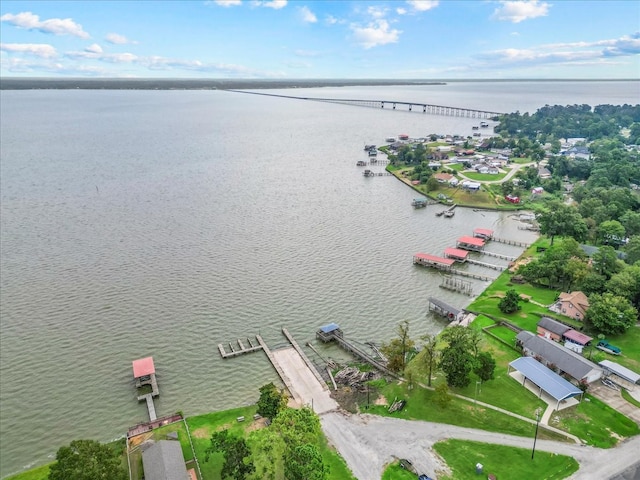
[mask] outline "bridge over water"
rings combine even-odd
[[[374,108],[424,113],[440,115],[484,119],[489,119],[503,114],[504,113],[488,111],[423,103],[421,102],[411,102],[387,100],[345,99],[337,99],[317,97],[309,97],[268,93],[237,90],[225,90],[231,92],[276,97],[301,100],[324,102],[350,105]]]

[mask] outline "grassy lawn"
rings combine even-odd
[[[416,475],[410,472],[403,468],[399,464],[399,460],[389,465],[384,471],[382,476],[382,480],[416,480]]]
[[[506,172],[497,174],[480,173],[476,172],[466,171],[461,174],[472,180],[481,181],[498,181],[503,179],[507,174]]]
[[[607,336],[607,340],[612,344],[619,347],[622,351],[621,355],[618,356],[605,353],[605,359],[618,363],[636,372],[640,372],[640,328],[636,325],[628,330],[625,334],[614,336]]]
[[[566,430],[584,440],[589,444],[601,448],[609,448],[615,446],[621,438],[640,434],[640,427],[631,420],[592,396],[587,395],[579,405],[551,414],[550,425]]]
[[[470,441],[454,440],[448,440],[434,444],[433,448],[445,460],[452,472],[450,477],[439,477],[440,479],[471,480],[482,478],[491,473],[498,479],[554,480],[566,478],[579,469],[579,464],[571,457],[544,452],[536,451],[533,459],[531,459],[531,450]],[[484,476],[480,477],[476,474],[475,463],[483,464]]]
[[[516,333],[512,330],[508,328],[501,325],[496,326],[491,328],[490,327],[489,332],[503,340],[507,343],[511,345],[515,345]]]
[[[622,396],[626,401],[639,408],[640,408],[640,402],[639,402],[632,397],[626,389],[622,389],[621,392]]]
[[[28,470],[9,477],[5,480],[47,480],[49,473],[49,468],[50,464],[45,465]]]
[[[521,436],[530,436],[532,431],[532,425],[491,409],[484,408],[464,400],[452,397],[450,404],[444,408],[437,405],[434,391],[418,387],[409,390],[405,384],[390,383],[381,389],[381,393],[390,405],[395,399],[407,399],[407,404],[401,412],[388,413],[388,406],[380,405],[370,405],[368,412],[373,414],[410,420],[422,420],[480,429]],[[362,404],[360,410],[365,411],[366,404]]]

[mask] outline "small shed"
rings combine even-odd
[[[548,317],[542,317],[537,326],[537,333],[541,336],[558,342],[562,340],[563,336],[570,328],[566,325]]]
[[[583,333],[573,329],[568,329],[563,335],[564,340],[581,346],[583,347],[587,345],[594,339]]]

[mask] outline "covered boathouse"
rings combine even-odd
[[[485,244],[485,240],[481,238],[474,237],[470,236],[464,236],[459,238],[456,242],[457,247],[465,250],[476,251],[481,252],[484,248]]]
[[[480,228],[476,228],[473,232],[473,236],[479,238],[481,238],[485,240],[492,240],[494,231],[489,229]]]
[[[434,297],[428,297],[429,305],[429,311],[432,311],[439,315],[447,318],[451,321],[457,320],[463,312],[459,309],[448,304]]]
[[[424,266],[435,268],[441,270],[450,270],[452,266],[455,262],[455,260],[449,258],[445,258],[433,255],[422,253],[416,253],[413,258],[413,263]]]
[[[469,252],[465,250],[449,247],[444,250],[444,255],[446,258],[450,258],[460,262],[466,262]]]
[[[343,337],[343,333],[339,326],[335,323],[331,323],[321,327],[316,333],[316,337],[323,342],[326,343],[334,339],[334,337]]]

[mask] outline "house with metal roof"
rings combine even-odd
[[[542,317],[537,325],[537,333],[541,336],[558,342],[563,338],[564,333],[570,329],[570,327],[549,317]]]
[[[184,458],[179,441],[165,440],[161,440],[143,450],[142,456],[144,475],[145,480],[190,480],[190,476],[187,471]]]
[[[521,357],[509,363],[508,371],[510,372],[512,368],[520,372],[523,377],[523,386],[525,386],[527,379],[539,388],[539,396],[542,396],[542,391],[544,391],[556,400],[556,410],[558,410],[561,402],[578,395],[582,396],[582,391],[574,385],[563,378],[533,358],[529,357]]]
[[[535,335],[531,332],[523,330],[516,335],[517,342],[522,348],[523,355],[532,356],[553,370],[566,374],[577,382],[583,382],[591,383],[601,378],[603,374],[603,370],[594,363],[574,352],[556,343],[549,339]]]
[[[599,365],[604,368],[606,372],[610,375],[615,375],[630,383],[635,385],[640,383],[640,374],[637,373],[621,365],[608,360],[604,360],[600,362],[599,361]]]

